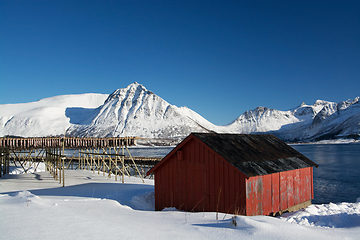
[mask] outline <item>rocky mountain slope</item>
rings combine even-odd
[[[112,94],[88,94],[59,96],[45,99],[33,103],[0,105],[0,136],[8,135],[25,136],[41,136],[62,135],[66,129],[66,135],[71,136],[105,137],[114,136],[136,136],[148,139],[161,139],[160,142],[176,143],[192,132],[246,133],[271,133],[286,141],[310,141],[337,138],[360,138],[360,97],[338,103],[318,100],[311,106],[304,103],[293,109],[285,111],[262,107],[247,111],[229,124],[224,126],[217,126],[211,123],[195,112],[185,107],[178,107],[170,104],[163,99],[147,89],[142,84],[134,83],[125,88],[115,90]]]
[[[192,132],[207,132],[206,126],[214,126],[199,115],[189,109],[184,107],[180,108],[170,104],[138,83],[134,83],[125,88],[116,90],[111,94],[99,108],[93,110],[91,117],[78,122],[70,127],[67,132],[68,135],[98,137],[121,136],[136,136],[144,138],[159,138],[180,139]]]
[[[352,100],[343,101],[339,103],[318,100],[312,105],[307,105],[303,103],[299,106],[291,110],[285,111],[281,111],[269,108],[259,107],[251,111],[246,112],[228,126],[231,132],[254,133],[271,133],[286,141],[310,141],[337,138],[359,138],[360,134],[360,99],[358,97]]]

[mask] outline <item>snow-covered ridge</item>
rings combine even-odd
[[[313,105],[308,105],[304,103],[293,109],[286,111],[282,111],[263,107],[259,107],[253,110],[248,111],[243,114],[228,126],[231,132],[248,133],[271,133],[284,140],[291,141],[306,141],[342,138],[360,138],[360,106],[359,97],[352,100],[343,101],[339,103],[330,102],[321,100],[317,100]]]
[[[111,94],[88,94],[59,96],[45,99],[32,103],[0,105],[0,136],[8,135],[27,136],[38,136],[61,135],[66,130],[66,135],[79,136],[101,137],[116,136],[137,136],[149,139],[164,139],[179,141],[192,132],[245,133],[271,133],[284,140],[295,142],[300,141],[305,142],[309,141],[342,138],[360,138],[360,97],[337,103],[321,100],[317,100],[312,106],[303,103],[296,107],[287,111],[282,111],[265,107],[257,107],[256,109],[247,111],[229,124],[224,126],[217,126],[205,119],[197,113],[186,107],[178,107],[169,103],[140,84],[135,82],[125,88],[117,89]]]
[[[34,102],[18,104],[10,104],[0,105],[0,136],[11,135],[29,137],[54,136],[64,134],[64,131],[71,125],[70,118],[66,115],[68,114],[80,117],[83,109],[89,109],[96,108],[101,105],[108,96],[108,94],[92,94],[69,95],[65,95],[47,98]],[[77,113],[73,113],[75,109]]]

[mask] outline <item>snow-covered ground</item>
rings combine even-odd
[[[35,172],[34,167],[25,174],[19,169],[12,166],[10,174],[0,180],[0,239],[121,239],[290,239],[360,239],[360,202],[319,205],[311,205],[306,209],[294,213],[286,214],[279,218],[260,216],[249,217],[243,216],[236,216],[220,214],[217,221],[215,212],[194,213],[181,212],[171,209],[167,211],[154,212],[153,180],[146,179],[144,185],[138,177],[125,178],[125,183],[115,182],[114,177],[110,178],[90,171],[70,170],[65,172],[66,187],[62,187],[49,173],[44,171],[44,166],[40,165]]]

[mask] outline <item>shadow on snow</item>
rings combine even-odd
[[[150,185],[131,184],[123,183],[87,183],[76,185],[63,187],[29,190],[28,191],[35,195],[39,196],[70,197],[96,198],[114,200],[118,202],[122,205],[128,206],[135,210],[154,211],[154,187]],[[18,191],[14,192],[4,192],[1,194],[7,194],[10,196],[15,196],[20,192]]]

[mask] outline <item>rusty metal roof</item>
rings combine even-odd
[[[270,174],[278,172],[293,170],[308,167],[318,167],[318,165],[279,139],[272,135],[235,134],[200,133],[191,133],[207,145],[226,160],[249,177],[253,176]]]

